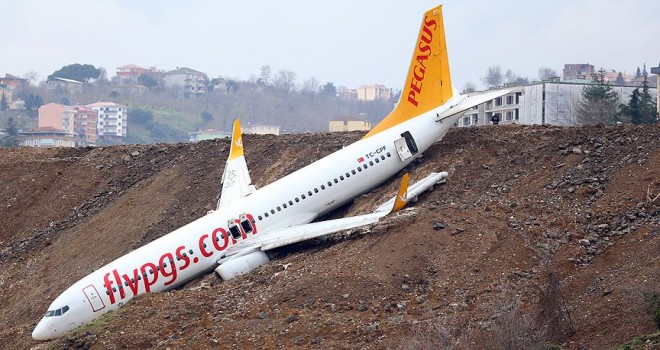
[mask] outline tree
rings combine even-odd
[[[636,76],[634,77],[638,78],[642,77],[642,74],[639,66],[638,65],[636,72]]]
[[[538,78],[539,80],[543,81],[552,80],[550,79],[555,78],[559,77],[559,76],[555,70],[551,68],[545,67],[540,67],[538,71]]]
[[[144,86],[150,89],[157,86],[157,82],[151,75],[145,74],[140,74],[142,75],[138,76],[137,81],[139,84]]]
[[[269,86],[271,83],[271,72],[272,74],[271,67],[268,65],[262,65],[260,69],[260,73],[259,77],[257,81],[259,85],[265,86]]]
[[[312,100],[314,96],[317,92],[318,92],[320,83],[319,82],[314,76],[312,76],[303,82],[302,91],[303,95],[309,96]]]
[[[645,76],[642,85],[633,90],[629,103],[621,105],[619,115],[622,117],[629,118],[631,123],[636,125],[643,124],[652,124],[658,122],[658,115],[656,105],[653,100],[653,98],[649,92],[648,80]]]
[[[582,100],[579,105],[577,114],[578,120],[581,124],[594,124],[601,123],[610,124],[614,122],[617,114],[617,105],[618,95],[613,89],[605,80],[605,71],[601,68],[597,73],[592,76],[594,82],[583,87],[582,92]]]
[[[135,123],[145,125],[148,123],[152,122],[154,117],[152,112],[148,110],[144,110],[139,108],[133,108],[128,110],[128,119]]]
[[[102,74],[101,70],[96,68],[92,65],[88,64],[84,64],[82,65],[77,63],[65,66],[48,76],[48,80],[55,78],[61,78],[70,79],[86,83],[88,83],[90,79],[97,79]]]
[[[292,71],[283,69],[278,71],[274,79],[274,86],[277,91],[282,91],[287,94],[291,91],[295,89],[296,73]]]
[[[38,108],[42,106],[44,102],[40,95],[30,94],[26,97],[25,102],[25,108],[30,111],[34,111],[39,109]]]
[[[1,139],[1,145],[4,147],[16,147],[20,145],[17,140],[18,130],[16,124],[12,116],[7,121],[5,131],[7,135]]]
[[[644,62],[642,73],[641,72],[642,77],[647,78],[648,76],[648,72],[646,68],[646,64]]]
[[[5,94],[3,93],[0,99],[0,111],[4,111],[8,109],[9,108],[7,100]]]
[[[489,87],[495,87],[500,86],[502,85],[503,77],[501,69],[502,68],[498,65],[494,66],[490,66],[487,71],[486,75],[482,78],[482,81]]]
[[[210,113],[207,111],[205,111],[201,113],[201,116],[204,122],[207,123],[208,123],[214,120],[214,116]]]
[[[232,91],[235,93],[237,92],[239,88],[239,84],[237,81],[230,79],[229,79],[225,81],[225,85],[227,92],[227,94],[231,93]]]
[[[463,89],[464,92],[471,92],[476,90],[476,85],[472,82],[469,81],[465,83]]]
[[[332,82],[327,82],[326,84],[322,86],[321,90],[321,94],[326,97],[335,98],[337,93],[336,88]]]
[[[622,72],[619,72],[616,79],[616,84],[619,85],[623,85],[625,84],[625,80],[623,76]]]
[[[64,95],[61,99],[60,104],[67,106],[70,106],[71,104],[70,100],[65,96]]]
[[[32,81],[36,80],[38,76],[37,72],[33,71],[29,71],[23,75],[23,79],[26,79],[28,83],[29,86],[32,85]]]

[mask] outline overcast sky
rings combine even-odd
[[[0,0],[0,74],[8,73],[21,76],[34,70],[42,78],[67,64],[87,63],[106,68],[110,77],[115,75],[116,67],[129,63],[168,70],[184,66],[205,72],[212,78],[220,75],[231,78],[248,79],[267,63],[274,70],[287,69],[296,72],[299,83],[312,75],[323,83],[331,81],[337,86],[356,87],[363,84],[379,83],[396,88],[402,87],[424,11],[439,3],[431,0],[336,0],[323,2],[306,0],[203,0],[174,1],[166,0],[141,1],[127,0]],[[453,83],[460,90],[468,81],[479,85],[488,66],[497,65],[534,80],[541,65],[553,68],[560,74],[564,63],[589,63],[634,74],[637,65],[657,66],[660,60],[660,0],[555,0],[551,1],[479,0],[446,0],[443,7]]]

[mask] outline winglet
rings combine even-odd
[[[235,119],[233,124],[232,139],[230,153],[228,160],[234,159],[244,155],[243,151],[242,132],[241,134],[240,119]]]
[[[398,211],[404,207],[408,202],[407,198],[408,186],[409,177],[408,173],[405,173],[401,180],[399,189],[391,212],[393,213]]]

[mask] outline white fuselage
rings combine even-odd
[[[196,220],[148,244],[113,261],[75,283],[54,300],[48,310],[50,314],[41,319],[33,333],[34,339],[51,339],[90,321],[109,311],[119,308],[138,294],[163,291],[177,287],[204,273],[214,269],[222,252],[235,243],[282,228],[311,222],[320,215],[336,208],[378,185],[401,170],[446,133],[457,117],[448,118],[439,123],[434,120],[435,116],[461,101],[461,96],[456,96],[446,104],[346,147],[276,181],[233,203]],[[416,155],[404,161],[398,155],[393,142],[408,130],[413,137],[419,150]],[[228,229],[228,221],[236,222],[241,214],[246,215],[254,222],[254,231],[234,239]]]

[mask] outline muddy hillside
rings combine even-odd
[[[503,349],[558,345],[566,349],[610,349],[633,341],[648,349],[660,347],[654,312],[660,313],[660,126],[631,126],[570,128],[516,125],[454,129],[407,169],[413,182],[433,171],[449,171],[449,180],[405,209],[375,225],[280,250],[275,260],[243,277],[224,282],[212,274],[201,277],[178,290],[142,296],[97,321],[58,340],[42,343],[31,339],[32,330],[53,299],[74,282],[107,263],[199,217],[215,206],[230,142],[217,140],[193,144],[136,145],[81,149],[0,149],[0,347],[14,349],[45,348],[115,348],[366,349],[402,348]],[[360,138],[360,133],[245,136],[246,156],[253,180],[259,188]],[[399,180],[393,178],[333,215],[352,215],[369,212],[394,194]]]

